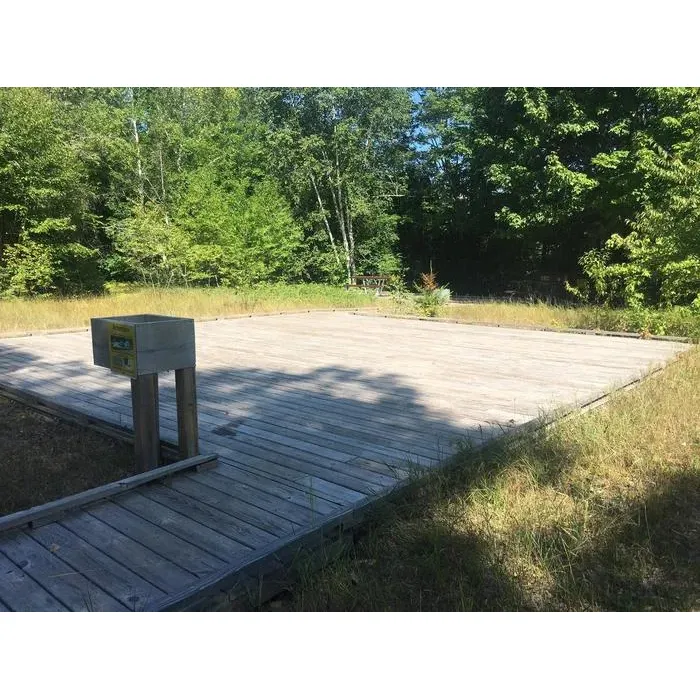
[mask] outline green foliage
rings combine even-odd
[[[638,194],[640,205],[626,235],[612,234],[600,249],[588,252],[581,259],[582,268],[592,283],[597,298],[607,303],[621,303],[634,307],[657,304],[666,305],[700,305],[700,131],[700,92],[696,89],[657,89],[646,93],[657,105],[657,110],[644,129],[635,134],[632,157],[635,171],[642,183]]]
[[[160,88],[74,88],[68,89],[0,89],[0,292],[9,295],[28,295],[54,292],[71,294],[100,289],[105,281],[137,281],[153,285],[226,284],[231,285],[303,278],[305,255],[301,248],[303,228],[262,155],[266,131],[257,120],[242,116],[238,89]]]
[[[188,238],[181,229],[166,220],[162,211],[154,206],[149,206],[142,209],[136,207],[130,217],[113,223],[108,230],[122,271],[127,278],[155,286],[169,286],[187,283],[187,267],[185,260],[188,253]]]
[[[400,266],[397,250],[397,222],[392,201],[405,193],[403,170],[409,152],[407,140],[411,117],[411,106],[408,90],[394,88],[308,88],[304,89],[251,90],[246,93],[250,108],[269,129],[268,156],[272,169],[306,228],[306,243],[312,250],[319,250],[322,240],[329,251],[313,268],[314,275],[321,279],[336,279],[342,269],[348,282],[356,273],[395,272]]]
[[[50,249],[23,236],[21,241],[6,247],[4,251],[3,265],[0,269],[0,287],[3,291],[3,296],[38,295],[45,294],[55,291],[53,281],[55,270],[55,265]]]
[[[541,281],[571,291],[578,300],[637,310],[654,306],[700,308],[700,89],[696,88],[204,88],[0,88],[0,291],[1,295],[74,294],[100,290],[106,281],[155,285],[243,285],[293,281],[344,283],[357,274],[405,275],[408,281],[433,262],[460,292],[501,294],[507,289],[537,290]]]
[[[87,246],[81,243],[74,242],[55,246],[53,252],[54,268],[53,283],[60,294],[77,295],[101,291],[105,281],[101,263],[99,250]]]
[[[448,302],[451,294],[448,288],[441,288],[434,290],[421,290],[415,298],[416,305],[422,316],[435,317],[439,315],[441,307],[445,306]]]
[[[170,220],[162,210],[153,205],[135,209],[130,217],[114,223],[110,231],[123,276],[154,286],[192,285],[237,286],[269,281],[293,280],[299,273],[294,257],[301,235],[284,201],[271,184],[263,183],[247,196],[245,183],[241,183],[227,192],[217,185],[209,173],[197,172],[182,198],[174,220]]]
[[[243,181],[229,183],[227,190],[216,181],[215,174],[208,170],[201,170],[194,173],[177,211],[177,218],[188,237],[192,247],[187,259],[191,281],[233,286],[270,281],[291,281],[299,278],[301,272],[296,260],[302,234],[291,213],[289,207],[273,183],[265,181],[254,187]]]
[[[421,314],[430,317],[435,317],[439,315],[440,309],[448,303],[452,294],[449,289],[438,285],[436,275],[432,270],[428,273],[422,273],[420,284],[416,285],[417,295],[415,298],[415,303],[418,309]]]
[[[79,259],[82,264],[95,256],[83,245],[89,237],[92,221],[90,213],[92,194],[85,162],[85,149],[80,136],[72,131],[69,114],[45,90],[12,88],[0,90],[0,291],[4,294],[43,294],[56,291],[65,292],[74,290],[77,267],[71,271],[67,268]],[[77,285],[89,288],[94,279]]]
[[[419,104],[418,156],[410,168],[411,186],[402,210],[402,244],[414,270],[432,260],[469,292],[499,294],[523,279],[530,288],[541,276],[556,282],[561,293],[566,285],[580,300],[631,306],[699,304],[700,282],[697,265],[700,258],[698,167],[700,160],[698,88],[445,88],[423,90]]]

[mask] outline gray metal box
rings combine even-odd
[[[91,326],[94,364],[130,377],[190,367],[194,367],[196,362],[194,319],[148,314],[133,315],[108,317],[91,319]]]

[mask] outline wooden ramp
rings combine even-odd
[[[75,510],[50,523],[0,532],[0,610],[146,610],[179,609],[205,603],[225,589],[262,591],[302,548],[311,549],[359,521],[365,508],[406,480],[411,468],[432,469],[464,443],[479,444],[561,405],[582,405],[636,379],[688,347],[678,343],[381,318],[342,312],[316,312],[199,323],[196,327],[201,450],[219,455],[219,466],[203,473],[184,473]],[[119,426],[132,427],[129,381],[92,365],[90,336],[87,332],[32,336],[0,340],[0,385],[36,393],[60,405]],[[173,375],[161,375],[161,436],[173,442],[177,439]]]

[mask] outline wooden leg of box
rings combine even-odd
[[[134,438],[136,467],[143,471],[155,468],[160,466],[160,440],[159,415],[158,374],[145,374],[131,380],[132,388],[132,403],[135,440]]]
[[[198,432],[198,423],[196,389],[196,373],[194,367],[175,370],[178,435],[179,455],[180,459],[185,459],[199,455]]]

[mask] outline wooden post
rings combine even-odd
[[[182,460],[199,455],[197,402],[196,393],[196,374],[194,366],[175,370],[179,456]]]
[[[153,469],[160,466],[160,440],[159,415],[158,374],[154,373],[141,375],[131,379],[132,391],[132,402],[134,429],[135,460],[137,468],[142,471]]]

